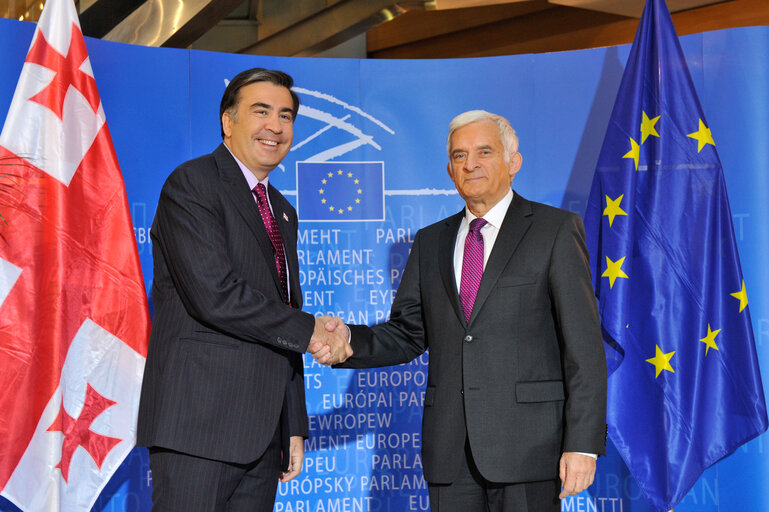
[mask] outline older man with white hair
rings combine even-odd
[[[459,213],[418,231],[388,322],[373,327],[349,325],[354,355],[341,366],[353,369],[407,363],[430,348],[429,374],[424,403],[423,430],[423,465],[433,512],[559,512],[561,498],[584,491],[594,480],[596,455],[605,453],[606,366],[581,217],[572,213],[528,200],[510,189],[515,175],[523,165],[517,138],[507,119],[484,111],[470,111],[457,116],[449,125],[447,170],[466,206]],[[320,362],[336,363],[329,349],[316,342],[309,349]],[[335,320],[326,329],[344,329]]]

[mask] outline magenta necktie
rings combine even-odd
[[[482,218],[477,218],[471,221],[468,234],[465,241],[460,288],[460,299],[465,316],[466,321],[469,322],[483,273],[484,251],[484,241],[481,232],[482,227],[488,222]]]
[[[285,262],[285,252],[281,235],[270,208],[266,195],[266,189],[263,183],[258,183],[253,190],[257,199],[257,204],[263,221],[273,248],[273,253],[276,266],[281,284],[281,291],[284,302],[289,303],[287,289],[287,276]]]

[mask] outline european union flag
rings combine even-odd
[[[297,162],[297,210],[300,221],[384,221],[384,162]]]
[[[768,428],[766,408],[749,313],[748,301],[738,255],[722,169],[714,141],[700,105],[664,0],[648,0],[618,93],[594,177],[585,220],[594,281],[611,370],[608,385],[608,421],[611,438],[654,510],[667,511],[680,502],[704,470]]]

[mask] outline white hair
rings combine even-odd
[[[487,121],[494,122],[497,126],[500,138],[504,151],[504,159],[506,163],[510,163],[513,154],[518,151],[519,142],[516,134],[510,123],[504,117],[482,110],[471,110],[458,115],[450,122],[447,140],[447,152],[451,161],[451,137],[455,130],[476,122]]]

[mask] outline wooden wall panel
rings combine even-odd
[[[506,6],[499,6],[449,11],[422,11],[408,12],[390,22],[376,27],[368,32],[368,57],[376,58],[454,58],[562,51],[632,43],[639,19],[568,7],[542,6],[542,2],[529,2],[530,12],[522,15],[503,10]],[[733,0],[673,14],[673,21],[679,35],[743,26],[769,25],[769,0]],[[452,20],[445,18],[446,13],[451,13]]]

